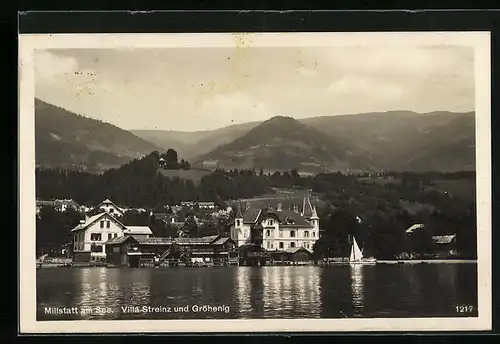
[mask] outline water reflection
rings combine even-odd
[[[363,315],[364,311],[364,288],[363,269],[363,265],[359,264],[354,264],[350,266],[351,280],[352,299],[353,315],[355,316],[359,316]]]
[[[81,316],[91,318],[103,316],[109,318],[117,317],[121,312],[121,306],[140,305],[150,305],[151,285],[149,269],[129,269],[83,268],[78,270],[79,283],[81,287],[81,291],[75,301],[78,306],[87,309],[93,310]],[[113,310],[113,314],[108,314],[100,312],[96,312],[96,307],[103,308],[109,308]]]
[[[37,271],[38,320],[54,320],[56,316],[44,314],[44,307],[110,307],[118,311],[113,315],[85,314],[77,319],[104,319],[241,318],[296,318],[387,317],[462,316],[477,316],[477,314],[457,314],[453,304],[477,304],[477,266],[472,264],[414,264],[408,265],[378,265],[374,266],[352,265],[342,265],[326,267],[308,266],[243,267],[214,269],[109,269],[105,268],[43,269]],[[232,309],[229,314],[223,313],[141,314],[120,312],[122,306],[187,306],[194,305],[227,305]],[[62,315],[60,319],[70,319]]]
[[[305,267],[268,267],[254,268],[250,267],[240,268],[237,271],[238,306],[241,315],[245,318],[279,318],[285,316],[298,315],[302,314],[305,317],[311,318],[319,317],[321,312],[320,291],[320,274],[322,270],[316,267],[307,266]]]

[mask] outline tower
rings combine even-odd
[[[313,205],[312,214],[310,218],[312,226],[313,224],[314,229],[318,229],[319,231],[319,218],[317,214],[316,207],[314,206]]]
[[[231,234],[231,239],[237,242],[242,233],[243,219],[243,215],[242,213],[240,204],[236,204],[236,212],[234,221],[234,227]]]

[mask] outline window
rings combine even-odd
[[[110,222],[108,219],[106,228],[110,228]]]
[[[100,221],[100,228],[104,228],[104,221]]]
[[[76,233],[74,236],[74,241],[77,242],[78,240],[78,236]]]
[[[101,236],[101,233],[92,233],[91,236],[91,241],[100,241],[102,240]]]
[[[279,237],[282,238],[283,236],[283,232],[280,231],[279,233]]]
[[[315,237],[315,232],[313,230],[312,235],[312,237]]]
[[[295,242],[291,242],[290,245],[291,248],[294,248],[295,246]]]
[[[267,225],[272,226],[273,224],[273,220],[272,219],[268,219],[267,224]]]
[[[110,213],[113,213],[114,212],[114,208],[110,208]]]
[[[269,249],[271,247],[270,242],[267,242],[267,248]]]
[[[120,249],[120,247],[113,247],[113,252],[115,253],[119,253]]]
[[[295,237],[295,231],[293,230],[291,231],[290,232],[290,237]]]
[[[270,235],[270,230],[266,230],[266,236],[269,237]]]
[[[275,247],[274,246],[272,242],[270,245],[271,249]]]
[[[279,248],[282,249],[284,248],[284,243],[283,242],[279,242]]]
[[[94,252],[99,253],[103,252],[103,246],[101,245],[96,245],[94,243],[91,247],[91,251]]]
[[[309,236],[309,232],[307,231],[304,232],[304,237],[308,238]]]
[[[307,241],[305,244],[305,248],[309,249],[307,248],[309,248],[309,244]]]
[[[240,220],[238,220],[240,219],[236,220],[236,225],[239,226],[240,226]]]

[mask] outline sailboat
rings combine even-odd
[[[354,237],[353,237],[350,254],[349,261],[350,264],[375,264],[377,259],[373,258],[364,258],[362,249],[361,251]]]

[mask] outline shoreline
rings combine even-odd
[[[378,260],[378,261],[365,264],[358,264],[361,265],[387,265],[410,264],[477,264],[477,260],[469,259],[432,259],[426,260],[420,259],[418,260]],[[85,268],[94,267],[117,268],[117,267],[109,265],[93,264],[83,264],[81,263],[73,265],[69,265],[58,263],[37,263],[37,269],[56,268]],[[315,266],[321,267],[321,266],[344,265],[352,265],[348,262],[319,262],[316,264],[313,262],[306,264],[300,264],[294,265],[290,264],[282,265],[264,265],[261,267],[268,267],[281,266],[292,267]],[[191,267],[179,266],[175,268],[214,268],[237,267],[241,267],[238,265],[229,265],[227,266],[207,266]],[[159,268],[174,268],[166,266],[164,267],[156,267]],[[140,267],[143,268],[155,268],[153,267]]]

